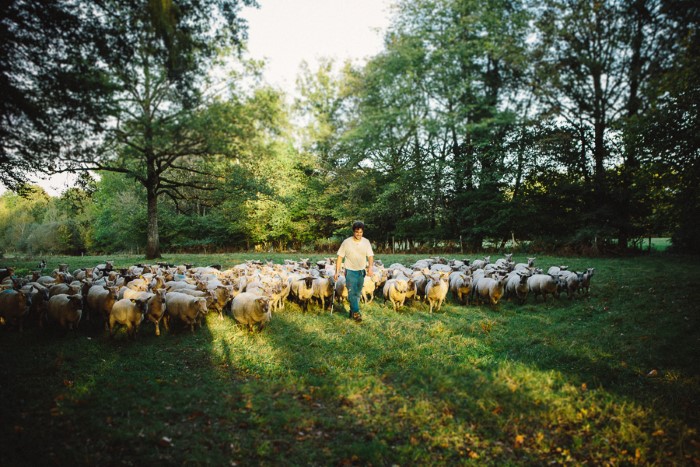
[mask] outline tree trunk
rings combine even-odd
[[[157,196],[155,189],[147,188],[147,215],[148,219],[147,228],[147,236],[146,259],[154,259],[160,257],[159,234],[158,223],[158,215]]]
[[[629,94],[627,104],[627,124],[630,125],[639,112],[641,105],[639,90],[641,84],[643,63],[642,50],[644,39],[644,19],[648,14],[645,0],[636,0],[632,6],[632,13],[634,20],[634,31],[631,44],[632,52],[629,73]],[[633,180],[639,168],[639,163],[637,155],[637,145],[632,134],[628,133],[625,139],[625,162],[622,169],[621,190],[622,191],[619,212],[620,228],[618,236],[618,247],[625,249],[629,238],[629,231],[634,209],[632,201]]]

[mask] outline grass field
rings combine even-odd
[[[505,302],[495,307],[460,306],[451,301],[431,316],[425,304],[413,304],[396,313],[377,300],[363,308],[365,320],[357,325],[337,309],[333,315],[314,308],[305,314],[289,303],[262,333],[252,333],[211,315],[205,326],[191,334],[188,330],[154,336],[152,325],[144,325],[135,342],[120,333],[112,341],[99,329],[82,322],[80,333],[64,335],[45,329],[0,329],[0,465],[149,465],[153,464],[276,465],[593,464],[697,465],[700,461],[699,417],[700,385],[700,264],[696,258],[656,256],[626,259],[538,258],[539,266],[569,264],[571,268],[597,267],[589,296],[520,305]],[[166,256],[165,261],[230,266],[254,255]],[[138,257],[49,258],[49,267],[65,261],[72,268],[114,259],[118,267],[143,261]],[[37,259],[1,260],[25,273],[37,264]],[[417,256],[382,256],[384,263],[413,263]],[[290,255],[266,255],[279,262]]]

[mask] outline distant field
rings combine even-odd
[[[366,465],[643,464],[688,465],[699,464],[700,336],[700,264],[694,258],[654,256],[620,259],[537,257],[539,266],[568,264],[572,269],[596,268],[590,296],[518,304],[504,302],[495,307],[462,306],[450,301],[433,315],[424,303],[413,303],[396,313],[377,299],[364,307],[365,321],[359,325],[347,319],[339,307],[332,315],[315,307],[306,313],[289,303],[262,333],[251,333],[234,325],[231,318],[208,317],[206,326],[193,332],[181,330],[155,337],[152,325],[144,325],[136,341],[128,341],[122,331],[111,341],[98,325],[85,322],[77,335],[36,328],[0,330],[0,465],[191,464],[238,465],[277,464]],[[221,264],[224,269],[247,259],[297,259],[302,255],[168,255],[162,259],[170,263]],[[113,259],[119,268],[144,261],[140,256],[49,257],[49,270],[64,262],[72,269]],[[34,269],[39,258],[0,259],[0,266],[14,265],[22,275]],[[411,263],[425,255],[379,255],[384,263]]]
[[[651,241],[651,247],[653,250],[660,251],[664,251],[670,247],[671,245],[671,239],[669,238],[652,238]],[[648,243],[644,243],[645,245]]]
[[[656,238],[651,238],[651,246],[648,238],[641,239],[640,241],[635,244],[635,242],[629,242],[629,248],[636,247],[643,251],[647,251],[651,248],[652,251],[657,252],[664,252],[672,246],[671,239],[670,237],[658,237]]]

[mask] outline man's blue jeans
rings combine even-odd
[[[354,313],[359,313],[359,304],[361,292],[364,284],[365,270],[346,270],[345,276],[346,278],[346,285],[348,289],[348,299],[350,307],[350,317],[352,317]]]

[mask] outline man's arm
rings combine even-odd
[[[369,256],[368,259],[368,275],[371,276],[373,275],[373,256]]]
[[[338,278],[340,273],[342,261],[343,261],[343,257],[341,256],[337,256],[337,258],[335,268],[335,272],[334,279],[336,282]]]

